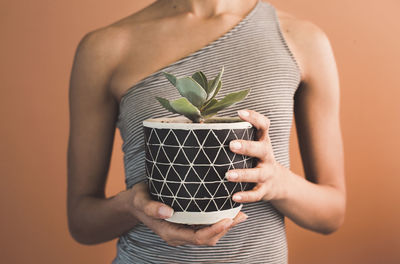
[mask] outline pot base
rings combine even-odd
[[[225,218],[229,218],[233,219],[239,212],[244,204],[241,204],[240,206],[230,209],[221,211],[207,212],[174,212],[172,216],[164,220],[171,222],[180,224],[197,225],[201,224],[206,225],[213,224]]]

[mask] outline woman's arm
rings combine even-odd
[[[230,171],[238,175],[237,179],[227,178],[233,181],[253,181],[258,183],[254,191],[237,193],[232,199],[237,200],[237,194],[242,197],[241,202],[253,202],[261,199],[270,201],[278,210],[302,227],[325,234],[332,233],[340,227],[344,220],[346,198],[343,151],[339,117],[339,83],[335,60],[328,38],[322,31],[311,23],[307,23],[302,36],[302,48],[305,60],[305,77],[295,96],[295,114],[298,137],[306,179],[292,172],[275,161],[268,134],[269,119],[251,110],[249,116],[239,115],[244,119],[254,124],[260,131],[261,139],[257,142],[241,142],[241,148],[236,149],[231,146],[232,151],[257,157],[261,160],[256,169]]]
[[[303,39],[307,38],[307,45],[303,46],[305,57],[305,77],[295,96],[295,104],[294,108],[297,134],[306,180],[290,171],[286,170],[291,180],[287,192],[287,197],[282,200],[272,201],[273,205],[299,225],[322,233],[328,234],[338,229],[344,221],[346,197],[343,147],[340,124],[340,96],[339,79],[334,55],[328,38],[323,31],[311,23],[307,23]]]
[[[70,126],[68,146],[68,157],[67,162],[68,180],[67,204],[69,229],[74,239],[81,243],[88,244],[102,242],[113,239],[135,226],[137,220],[128,212],[125,200],[119,195],[105,199],[105,187],[110,161],[114,139],[116,118],[118,113],[118,106],[109,91],[108,85],[113,68],[116,64],[119,57],[116,42],[110,35],[106,35],[102,32],[90,32],[80,41],[75,56],[71,74],[69,94],[70,118]]]

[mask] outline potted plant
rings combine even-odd
[[[171,118],[156,118],[143,121],[145,139],[146,169],[150,195],[155,200],[165,203],[174,209],[174,214],[166,220],[170,222],[193,225],[213,224],[224,218],[234,218],[242,207],[241,203],[234,202],[231,197],[235,192],[248,190],[254,187],[254,183],[230,182],[225,179],[225,173],[231,169],[251,168],[254,164],[254,158],[233,153],[229,148],[229,142],[236,139],[253,140],[255,136],[255,130],[251,124],[243,121],[237,117],[217,117],[216,115],[219,111],[244,99],[249,93],[249,89],[228,94],[220,100],[215,98],[222,86],[222,78],[224,67],[220,71],[214,79],[208,80],[204,73],[200,71],[196,72],[192,75],[179,78],[168,72],[162,72],[170,83],[176,87],[182,97],[178,99],[170,101],[164,98],[155,97],[164,108],[173,113],[182,116]]]

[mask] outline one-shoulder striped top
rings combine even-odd
[[[294,95],[301,81],[300,69],[282,34],[275,7],[269,3],[259,0],[256,6],[237,24],[226,33],[202,48],[147,76],[128,89],[121,99],[117,124],[123,141],[124,162],[127,188],[131,188],[136,182],[147,181],[145,169],[144,139],[142,125],[144,119],[156,117],[172,117],[177,115],[168,112],[156,101],[155,95],[171,99],[178,98],[177,91],[163,75],[161,71],[166,71],[180,77],[189,75],[201,69],[207,76],[216,76],[223,65],[224,66],[223,85],[219,97],[250,87],[252,91],[245,100],[220,112],[220,116],[236,116],[239,109],[251,109],[266,115],[271,121],[269,132],[275,157],[278,162],[288,168],[290,167],[289,154],[289,141],[293,115]],[[116,245],[117,251],[113,264],[144,263],[288,263],[288,253],[284,215],[274,208],[270,202],[261,201],[252,203],[244,203],[242,211],[249,216],[247,220],[235,226],[213,246],[184,245],[176,247],[169,245],[149,228],[141,222],[126,233],[120,236]]]

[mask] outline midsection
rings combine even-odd
[[[246,221],[234,227],[224,236],[219,241],[216,246],[210,247],[191,245],[185,245],[177,247],[173,247],[168,245],[157,235],[150,229],[143,224],[138,225],[120,238],[120,250],[127,252],[123,255],[129,254],[129,252],[141,252],[141,256],[151,256],[151,260],[158,263],[172,263],[170,261],[175,261],[182,260],[182,256],[186,256],[185,263],[217,263],[221,262],[226,263],[229,259],[229,263],[255,263],[262,260],[269,259],[275,263],[284,263],[287,255],[287,246],[284,216],[277,211],[270,202],[261,201],[257,202],[244,204],[242,211],[249,216]]]

